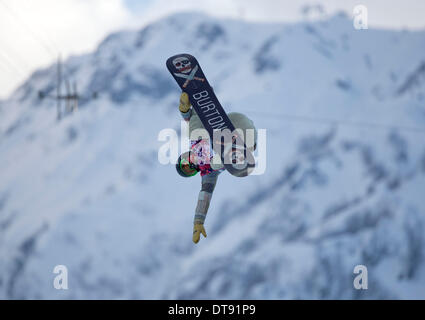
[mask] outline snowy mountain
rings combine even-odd
[[[0,299],[162,299],[324,299],[425,298],[425,71],[425,31],[355,30],[350,19],[341,14],[322,21],[291,24],[266,24],[214,18],[196,13],[171,15],[138,31],[124,31],[108,36],[93,53],[69,58],[65,63],[68,76],[76,81],[83,96],[88,98],[93,91],[99,92],[99,99],[82,99],[78,112],[57,121],[55,101],[38,99],[38,91],[55,94],[56,66],[39,70],[8,99],[0,103]],[[165,67],[167,57],[185,51],[196,56],[226,111],[244,112],[260,128],[267,129],[267,166],[265,174],[238,179],[224,172],[219,178],[205,225],[208,237],[195,246],[191,241],[193,216],[200,184],[199,177],[182,179],[171,165],[161,165],[157,159],[159,146],[158,133],[165,128],[181,128],[178,107],[179,89]],[[53,286],[55,265],[65,265],[68,269],[68,290],[56,290]],[[356,290],[353,286],[355,265],[365,265],[368,269],[368,290]]]

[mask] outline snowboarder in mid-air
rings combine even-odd
[[[176,164],[177,172],[184,177],[190,177],[196,175],[199,171],[202,181],[201,190],[199,193],[197,205],[195,211],[193,233],[193,242],[198,243],[200,239],[200,235],[207,236],[204,226],[206,216],[217,180],[219,174],[225,170],[220,158],[215,154],[211,145],[210,139],[207,133],[201,137],[195,133],[193,134],[195,130],[205,130],[203,125],[197,113],[190,103],[188,93],[182,92],[180,99],[179,109],[182,116],[185,121],[189,122],[189,128],[190,150],[180,155]],[[257,135],[257,131],[252,121],[244,115],[240,113],[235,112],[227,114],[234,127],[243,131],[246,137],[246,129],[254,130],[254,137],[253,141],[245,141],[247,149],[252,152],[256,149]]]

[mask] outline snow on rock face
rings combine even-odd
[[[126,298],[333,299],[406,298],[425,298],[425,200],[425,131],[411,129],[425,127],[422,72],[425,32],[405,32],[353,29],[351,20],[339,15],[318,23],[262,24],[219,19],[187,13],[170,16],[139,31],[120,32],[107,37],[92,54],[73,57],[66,61],[66,68],[84,97],[97,90],[99,99],[82,99],[78,113],[56,122],[55,102],[37,99],[38,90],[53,94],[55,87],[55,66],[37,72],[0,106],[0,299],[31,298],[73,299]],[[193,214],[199,189],[199,178],[180,179],[172,165],[164,166],[157,161],[158,133],[165,128],[179,128],[178,89],[165,67],[166,58],[181,51],[195,55],[226,110],[244,112],[258,127],[267,129],[267,168],[263,175],[237,179],[225,173],[220,176],[205,225],[209,237],[195,245],[191,242]],[[355,290],[353,268],[360,264],[367,266],[369,278],[368,290]],[[68,269],[68,290],[56,290],[53,286],[55,265],[65,265]]]

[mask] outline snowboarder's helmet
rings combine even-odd
[[[190,162],[190,151],[181,154],[176,164],[176,169],[179,174],[183,177],[190,177],[195,175],[199,172],[198,166]]]

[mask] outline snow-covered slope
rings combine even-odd
[[[37,72],[7,100],[0,103],[0,298],[130,298],[229,298],[302,299],[425,298],[425,129],[425,96],[425,32],[404,32],[385,30],[355,30],[347,17],[340,15],[316,23],[280,24],[260,24],[218,19],[194,13],[172,15],[139,31],[127,31],[109,35],[92,54],[70,58],[66,63],[68,75],[77,81],[82,95],[86,97],[96,90],[100,98],[82,100],[78,112],[56,121],[55,103],[47,99],[40,101],[36,95],[39,90],[55,93],[55,66]],[[208,237],[195,246],[191,241],[193,215],[200,184],[199,178],[180,179],[172,165],[160,165],[157,159],[159,131],[165,128],[179,129],[178,89],[165,67],[166,58],[179,52],[189,52],[196,56],[220,100],[227,110],[243,112],[253,119],[257,127],[267,129],[267,168],[263,175],[237,179],[225,173],[220,176],[206,222]],[[353,289],[353,267],[359,264],[368,267],[369,290]],[[53,267],[67,265],[69,290],[55,290]]]

